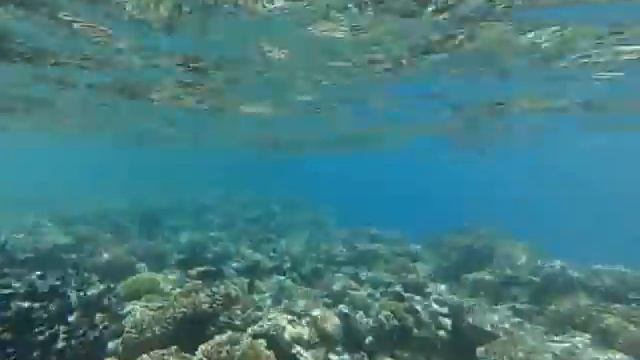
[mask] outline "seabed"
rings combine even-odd
[[[31,220],[4,233],[0,259],[0,346],[2,359],[31,360],[107,359],[132,360],[174,359],[221,360],[424,359],[453,360],[476,359],[496,360],[535,359],[575,360],[594,359],[632,359],[640,355],[640,273],[623,267],[575,266],[547,258],[502,234],[481,230],[466,230],[421,242],[406,240],[402,235],[371,228],[340,229],[328,217],[288,204],[225,200],[216,202],[139,208],[123,208],[77,214],[56,214]]]

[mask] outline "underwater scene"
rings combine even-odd
[[[0,360],[640,360],[640,165],[640,0],[0,0]]]

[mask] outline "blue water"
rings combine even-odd
[[[441,140],[424,141],[405,148],[384,152],[364,152],[334,155],[293,156],[167,148],[159,149],[115,147],[109,143],[77,142],[73,145],[53,139],[38,139],[36,144],[27,144],[28,140],[4,137],[0,149],[2,169],[0,184],[3,207],[11,207],[18,214],[45,209],[67,209],[130,201],[192,197],[197,198],[216,192],[243,192],[266,196],[300,198],[329,209],[342,225],[367,225],[400,230],[416,238],[458,229],[467,226],[498,229],[509,232],[556,256],[578,262],[639,264],[637,254],[640,249],[640,231],[637,220],[640,209],[640,169],[632,165],[635,154],[640,153],[640,141],[633,134],[563,134],[557,133],[535,146],[478,152],[457,149]]]
[[[0,212],[4,221],[16,221],[30,214],[49,211],[86,209],[142,201],[158,201],[185,198],[199,198],[218,193],[249,193],[261,196],[299,198],[328,211],[344,226],[373,226],[399,230],[416,239],[466,227],[491,228],[507,232],[556,256],[570,261],[592,263],[621,263],[639,267],[640,241],[640,170],[635,162],[640,150],[640,137],[637,132],[587,131],[579,122],[587,115],[546,112],[534,115],[514,115],[509,120],[515,124],[506,137],[485,145],[460,146],[460,140],[445,136],[418,137],[397,147],[308,154],[270,153],[253,149],[228,149],[175,146],[138,146],[98,137],[71,137],[10,133],[0,134]],[[530,72],[527,66],[516,64],[508,80],[472,75],[456,78],[439,75],[437,71],[415,78],[405,77],[386,84],[376,83],[371,91],[392,104],[385,113],[358,103],[344,105],[352,115],[397,120],[414,119],[434,115],[450,115],[451,109],[490,100],[516,98],[522,93],[574,100],[598,98],[634,99],[640,74],[633,66],[605,70],[625,71],[627,76],[613,84],[592,82],[586,70]],[[580,7],[583,17],[574,18],[576,8],[537,9],[517,14],[513,20],[533,23],[592,24],[629,22],[638,6],[626,5],[603,17],[598,7]],[[69,113],[109,120],[148,110],[149,106],[128,104],[128,110],[101,109],[95,100],[74,94],[58,99],[64,107],[65,102],[82,102],[79,110],[69,105]],[[631,111],[600,118],[595,121],[633,121],[638,113]],[[553,124],[542,135],[518,128],[523,123]],[[181,112],[167,114],[155,109],[151,116],[181,117],[179,124],[199,123]],[[197,44],[153,41],[159,48],[171,45],[173,50],[198,48]],[[494,58],[486,56],[460,61],[492,65]],[[48,91],[32,86],[32,95]],[[567,80],[559,83],[553,77],[565,76]],[[24,74],[12,73],[19,81]]]

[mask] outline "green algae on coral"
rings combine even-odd
[[[141,273],[128,278],[121,282],[118,288],[120,294],[125,301],[130,301],[139,300],[148,295],[158,295],[163,293],[163,286],[160,279],[161,275],[153,273]]]

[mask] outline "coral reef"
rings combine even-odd
[[[275,354],[267,349],[265,340],[256,340],[246,335],[237,333],[228,332],[217,336],[211,340],[201,345],[197,350],[195,358],[199,360],[276,360]]]
[[[117,325],[108,320],[116,311],[115,305],[109,295],[111,291],[108,287],[82,279],[80,275],[71,273],[59,274],[52,274],[41,272],[25,272],[14,268],[10,269],[4,268],[0,275],[0,358],[10,360],[43,360],[48,359],[71,360],[78,359],[96,360],[105,358],[106,344],[111,338],[117,335]],[[80,288],[75,286],[82,283],[87,284]]]
[[[640,273],[630,269],[601,266],[581,267],[545,258],[507,237],[484,231],[455,233],[422,244],[410,242],[396,234],[370,229],[337,229],[332,222],[304,215],[299,207],[290,213],[268,206],[229,202],[222,206],[199,205],[76,216],[55,217],[6,232],[0,252],[0,346],[2,359],[37,360],[157,360],[323,360],[328,359],[421,360],[506,360],[531,359],[580,360],[629,360],[640,356]],[[141,250],[162,239],[162,251],[154,255]],[[309,241],[317,236],[323,241]]]
[[[139,357],[138,360],[193,360],[193,357],[180,351],[177,347],[171,347],[173,348],[152,351]]]
[[[120,294],[125,301],[139,300],[146,296],[159,295],[163,293],[163,286],[159,275],[151,273],[142,273],[133,276],[123,281],[119,286],[119,290]]]
[[[119,346],[122,359],[133,359],[142,354],[149,351],[177,345],[183,351],[194,351],[199,344],[207,340],[210,328],[220,311],[225,305],[225,293],[220,294],[214,290],[205,288],[201,283],[188,283],[181,288],[167,294],[155,297],[151,297],[130,303],[125,307],[124,330]]]

